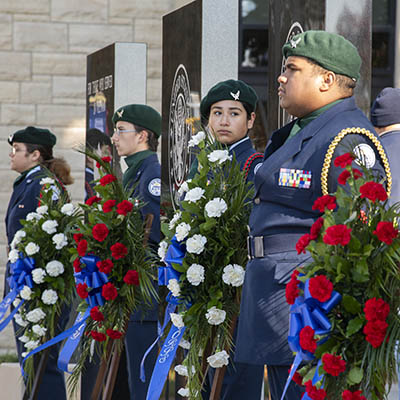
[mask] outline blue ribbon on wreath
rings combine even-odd
[[[174,269],[173,264],[182,265],[184,257],[186,253],[186,244],[178,241],[174,235],[168,248],[164,261],[167,266],[160,266],[158,269],[158,281],[159,285],[168,285],[169,279],[175,279],[179,280],[181,273]]]
[[[307,280],[304,285],[301,281],[298,288],[303,289],[304,295],[296,298],[295,302],[290,308],[290,319],[288,341],[290,349],[296,353],[281,399],[282,400],[293,377],[300,364],[304,361],[311,361],[315,358],[314,354],[301,348],[300,343],[300,332],[304,327],[309,326],[313,329],[316,335],[325,336],[317,342],[317,346],[323,344],[328,338],[332,326],[327,314],[341,301],[342,297],[338,292],[332,291],[330,298],[326,302],[321,302],[311,296],[309,289],[309,280]],[[318,372],[319,367],[318,365],[313,380],[314,385],[314,378],[317,379],[316,382],[322,379]]]
[[[35,267],[35,259],[31,257],[24,257],[21,252],[16,262],[10,264],[10,277],[7,279],[10,287],[10,291],[2,301],[0,304],[0,319],[1,321],[15,299],[20,293],[24,286],[33,287],[32,271]],[[25,301],[26,300],[21,300],[21,301],[4,320],[0,323],[0,333],[5,328]]]

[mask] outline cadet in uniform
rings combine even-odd
[[[61,158],[53,158],[53,147],[56,143],[56,136],[47,129],[29,126],[26,128],[18,131],[9,137],[8,141],[12,148],[10,155],[11,169],[20,174],[14,182],[12,195],[9,203],[5,220],[8,245],[9,247],[16,232],[22,228],[20,221],[26,218],[27,214],[35,211],[38,206],[41,188],[40,180],[47,176],[43,168],[44,167],[54,174],[57,179],[64,185],[72,184],[73,180],[70,174],[70,166]],[[57,368],[57,362],[60,345],[56,345],[50,348],[49,357],[39,390],[37,399],[42,400],[53,398],[60,400],[66,399],[66,393],[64,377],[64,373]],[[14,330],[16,337],[18,357],[21,364],[23,347],[16,333],[20,327],[13,321]],[[63,331],[68,319],[68,311],[64,312],[59,324],[59,332]],[[9,274],[10,263],[6,265],[5,296],[9,291],[7,278]]]
[[[255,177],[255,196],[249,222],[249,256],[242,296],[236,351],[236,361],[263,365],[267,363],[269,386],[272,400],[280,400],[289,369],[294,357],[287,344],[289,313],[289,307],[285,300],[285,286],[295,268],[306,262],[310,256],[306,254],[298,255],[295,249],[296,242],[303,234],[308,233],[313,222],[320,216],[320,212],[311,210],[314,201],[323,194],[321,186],[321,172],[328,147],[339,132],[346,128],[358,127],[373,131],[373,127],[356,105],[353,90],[359,77],[361,60],[356,48],[342,36],[322,31],[308,31],[295,36],[283,46],[283,53],[286,58],[285,71],[278,77],[280,106],[297,119],[273,133],[264,155],[264,160]],[[336,149],[332,160],[340,154],[352,151],[360,156],[367,167],[377,169],[383,176],[383,171],[378,160],[378,154],[371,140],[361,133],[347,135]],[[335,192],[337,185],[337,177],[341,172],[340,168],[335,168],[332,161],[328,174],[328,192]],[[301,389],[292,382],[285,398],[296,400],[301,397]]]

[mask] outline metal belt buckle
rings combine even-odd
[[[263,258],[264,256],[264,247],[263,236],[257,236],[253,238],[254,242],[254,257],[259,258]]]
[[[251,241],[252,237],[251,236],[247,236],[247,244],[248,258],[250,261],[253,257],[252,256],[251,245]]]

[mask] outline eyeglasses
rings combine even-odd
[[[18,152],[22,152],[27,150],[24,149],[21,149],[13,147],[11,149],[11,154],[14,155]]]
[[[115,129],[114,129],[113,133],[117,135],[118,136],[122,135],[120,134],[129,133],[137,133],[137,131],[135,130],[121,130],[117,128]]]

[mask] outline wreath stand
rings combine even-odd
[[[47,364],[50,348],[46,348],[42,353],[37,366],[34,380],[30,392],[26,384],[23,396],[23,400],[36,400],[38,395],[39,388],[42,381],[45,369]]]

